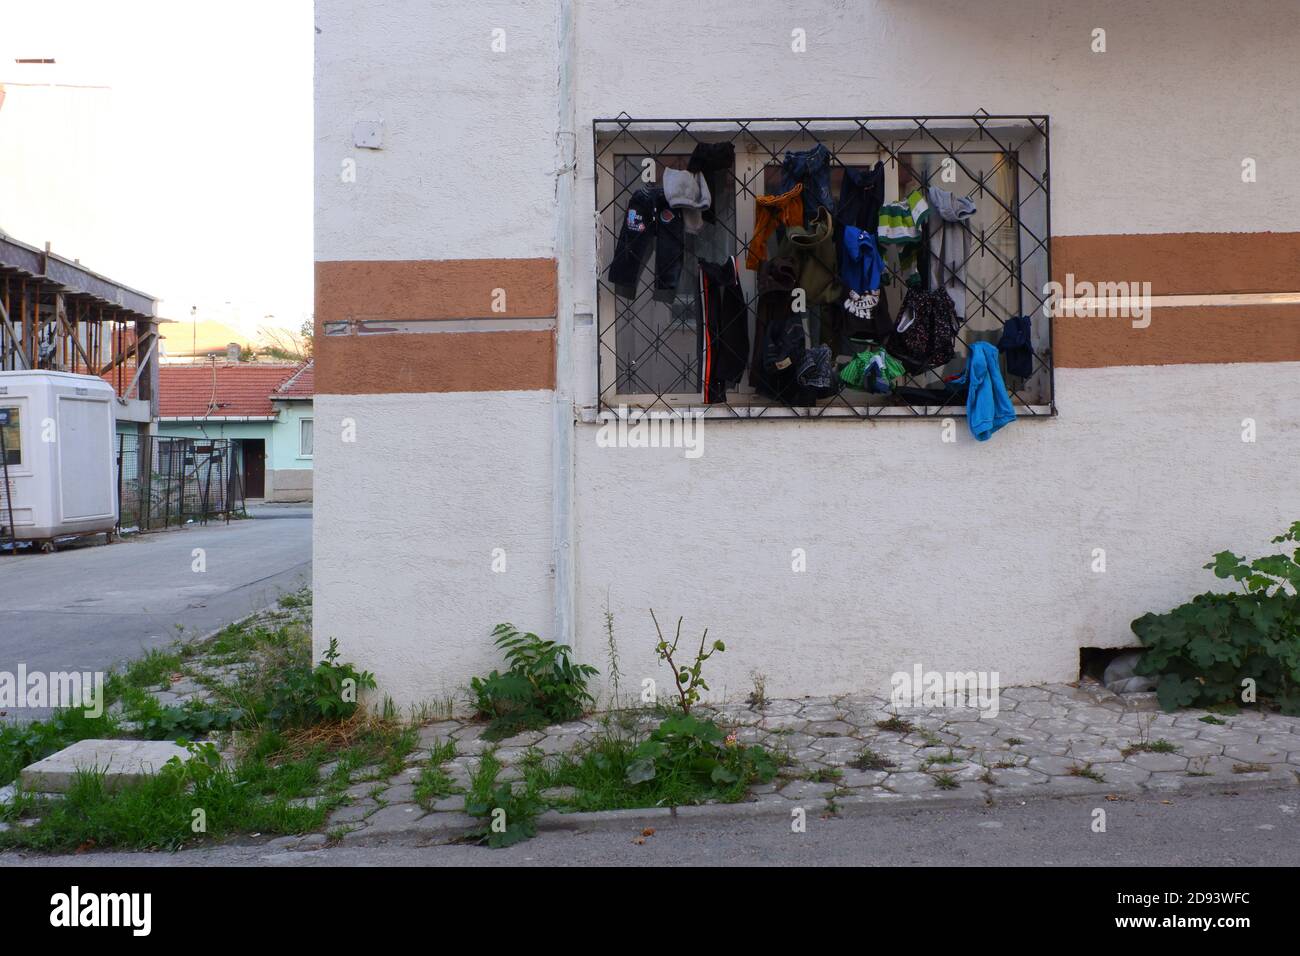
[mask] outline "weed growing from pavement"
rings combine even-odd
[[[1152,741],[1141,741],[1132,743],[1121,751],[1122,755],[1126,757],[1145,752],[1154,753],[1175,753],[1180,749],[1177,745],[1165,739],[1159,739]]]
[[[927,767],[933,765],[946,765],[962,763],[964,758],[956,756],[952,748],[949,748],[947,754],[934,757],[927,757],[925,763]]]
[[[869,748],[865,748],[849,765],[854,768],[861,771],[887,770],[896,766],[895,762]]]
[[[776,760],[760,748],[715,741],[709,729],[691,724],[655,736],[655,732],[645,737],[603,733],[576,750],[524,764],[525,779],[539,790],[560,787],[572,788],[574,795],[554,802],[561,808],[586,811],[688,805],[709,801],[736,802],[743,798],[752,782],[770,780],[776,773]],[[645,754],[650,750],[658,753],[651,776],[646,776]],[[710,722],[678,717],[702,725]]]
[[[1235,763],[1232,768],[1232,773],[1239,774],[1268,772],[1272,769],[1269,764],[1259,763]]]
[[[940,773],[934,775],[935,786],[944,790],[952,790],[957,789],[960,785],[957,779],[951,773]]]
[[[509,623],[501,623],[493,630],[494,642],[505,657],[508,666],[505,672],[494,670],[486,676],[471,678],[470,689],[477,714],[490,722],[484,739],[501,740],[520,731],[576,719],[595,703],[587,683],[599,673],[594,667],[572,661],[572,648],[519,630]]]
[[[0,786],[16,779],[21,767],[87,738],[214,739],[201,747],[202,765],[190,761],[143,780],[110,791],[101,772],[81,773],[65,798],[54,800],[18,789],[14,801],[0,808],[0,819],[25,823],[0,834],[0,845],[55,850],[83,847],[170,848],[240,832],[301,833],[319,829],[330,811],[346,799],[341,793],[358,779],[381,781],[401,772],[418,743],[418,728],[397,719],[393,707],[378,716],[356,707],[311,708],[299,694],[300,707],[275,709],[295,687],[332,688],[342,676],[360,673],[330,662],[311,665],[310,633],[301,618],[310,605],[309,592],[282,597],[279,610],[227,628],[207,640],[149,652],[106,681],[104,714],[91,719],[80,709],[62,710],[46,721],[0,727]],[[208,687],[212,700],[166,707],[149,691],[169,689],[181,677]],[[192,809],[204,810],[204,827],[197,833],[190,829]],[[232,682],[214,679],[213,670],[235,664]],[[213,743],[222,746],[226,759],[212,763]]]
[[[456,747],[453,741],[437,741],[430,749],[429,759],[421,766],[414,787],[414,797],[417,803],[427,811],[431,810],[436,801],[459,792],[461,788],[456,785],[449,774],[443,769],[443,765],[456,756]]]
[[[894,715],[886,719],[877,722],[876,727],[882,730],[894,732],[905,735],[912,732],[915,728],[912,722]]]
[[[1091,763],[1081,765],[1074,765],[1068,771],[1070,776],[1087,779],[1100,783],[1105,781],[1101,773],[1094,768]]]
[[[838,768],[819,768],[806,774],[804,779],[816,783],[832,783],[843,777],[843,771]]]
[[[155,775],[117,790],[108,790],[102,770],[79,770],[63,799],[40,803],[30,808],[40,812],[36,824],[0,833],[0,844],[52,851],[112,847],[173,850],[205,838],[219,838],[235,832],[306,833],[323,825],[326,809],[322,806],[294,805],[286,795],[264,796],[266,781],[251,780],[246,764],[226,768],[210,744],[185,762],[175,757]],[[192,828],[196,808],[202,810],[203,830],[196,834]]]
[[[770,703],[770,699],[767,695],[766,688],[766,676],[758,671],[751,672],[752,689],[746,699],[747,705],[756,710],[762,710]]]

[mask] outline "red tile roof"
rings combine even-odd
[[[270,399],[271,394],[301,369],[298,365],[245,363],[239,364],[220,364],[205,363],[190,365],[162,365],[159,369],[159,415],[164,418],[190,418],[244,416],[269,416],[275,414]]]
[[[279,385],[271,397],[275,399],[311,399],[314,394],[314,361],[309,361],[286,381]]]

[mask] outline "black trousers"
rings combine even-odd
[[[704,403],[726,402],[727,387],[736,388],[744,374],[749,358],[748,312],[739,279],[739,264],[734,256],[721,263],[698,260],[700,278],[698,298],[702,335],[701,348],[701,373]]]

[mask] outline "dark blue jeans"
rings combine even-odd
[[[781,192],[787,192],[799,183],[803,183],[804,224],[809,225],[816,215],[819,207],[823,207],[830,211],[834,208],[830,193],[830,153],[826,146],[819,144],[808,150],[786,153],[782,165],[783,174]]]
[[[655,299],[670,300],[675,296],[682,269],[684,244],[684,230],[682,217],[667,205],[662,187],[643,187],[634,193],[626,210],[608,273],[609,282],[614,285],[616,294],[626,298],[635,298],[640,274],[652,249],[655,254]]]

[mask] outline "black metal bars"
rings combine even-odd
[[[982,111],[968,116],[638,119],[625,115],[592,123],[598,267],[596,312],[600,409],[699,413],[747,420],[796,417],[846,419],[959,416],[965,407],[930,403],[926,397],[963,366],[974,341],[998,342],[1006,323],[1018,315],[1032,316],[1031,370],[1027,376],[1003,376],[1020,414],[1034,416],[1055,414],[1050,317],[1044,308],[1050,264],[1049,118],[1045,115],[994,115]],[[698,261],[744,254],[754,236],[755,199],[779,192],[783,154],[821,146],[828,151],[830,199],[847,169],[885,165],[888,203],[934,187],[975,203],[976,211],[959,229],[964,248],[952,272],[964,319],[955,338],[952,362],[913,370],[897,380],[892,394],[876,394],[847,387],[826,398],[796,403],[756,392],[748,371],[723,401],[704,402]],[[649,280],[621,296],[607,274],[634,191],[659,181],[665,169],[684,169],[688,156],[698,143],[732,143],[736,159],[713,198],[716,217],[697,234],[685,236],[684,264],[676,288],[665,290]],[[893,322],[910,279],[928,285],[929,265],[923,278],[886,252],[884,296]],[[813,334],[825,322],[838,321],[839,302],[813,307],[805,321],[805,333]],[[742,278],[751,349],[754,343],[756,292],[754,272]],[[838,371],[862,343],[832,345]],[[656,274],[653,254],[641,279]],[[923,263],[932,243],[928,236],[921,241]],[[886,335],[873,344],[890,348]]]

